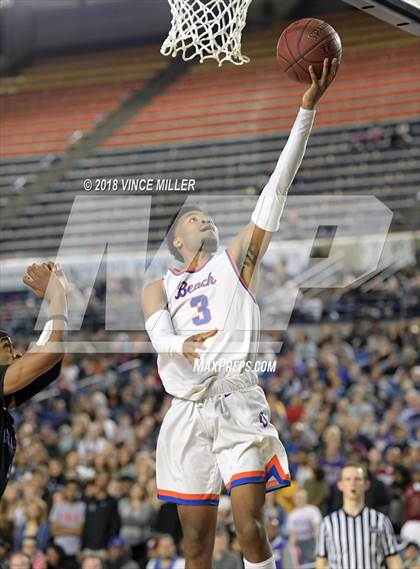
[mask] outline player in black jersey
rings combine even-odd
[[[62,270],[52,263],[39,265],[35,263],[27,268],[27,272],[22,280],[40,299],[45,297],[49,303],[48,312],[48,320],[43,332],[35,346],[23,355],[16,353],[11,338],[7,332],[0,330],[0,435],[1,439],[0,456],[0,498],[5,490],[16,448],[16,442],[13,419],[9,411],[28,400],[57,378],[60,372],[63,355],[63,347],[64,335],[67,328],[67,303],[68,283]]]

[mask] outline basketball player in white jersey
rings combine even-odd
[[[165,388],[174,398],[162,425],[157,446],[157,491],[160,499],[177,503],[184,536],[184,549],[187,569],[211,569],[218,501],[223,481],[230,494],[237,535],[244,554],[245,569],[275,569],[274,559],[265,533],[263,510],[266,492],[290,485],[287,456],[274,427],[269,421],[269,408],[252,366],[257,351],[260,328],[260,313],[254,298],[258,265],[268,246],[273,233],[278,229],[287,192],[302,161],[315,114],[314,107],[336,75],[338,62],[325,60],[321,79],[311,70],[312,84],[303,96],[302,106],[274,172],[260,196],[250,222],[223,252],[218,253],[218,233],[212,219],[199,208],[191,206],[181,209],[167,234],[168,248],[185,266],[183,270],[169,269],[164,278],[146,285],[143,300],[147,331],[158,354],[158,369]]]

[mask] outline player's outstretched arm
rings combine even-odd
[[[274,171],[260,196],[250,222],[239,234],[230,245],[229,250],[240,270],[242,278],[249,287],[258,261],[262,258],[269,244],[273,234],[279,229],[280,219],[288,192],[305,154],[306,146],[313,124],[315,113],[315,106],[335,78],[339,65],[335,58],[331,63],[327,58],[324,62],[323,71],[321,78],[317,78],[311,66],[310,71],[312,81],[311,85],[304,94],[302,100],[302,105],[285,146],[281,154]]]
[[[64,273],[52,263],[40,265],[34,264],[27,268],[27,272],[22,281],[40,298],[45,298],[49,301],[48,314],[48,321],[43,333],[36,346],[21,357],[16,359],[7,369],[4,380],[4,394],[9,395],[15,393],[31,383],[54,366],[62,359],[64,351],[63,346],[64,338],[67,327],[67,301],[68,285]],[[53,342],[55,347],[52,349]]]
[[[215,335],[218,330],[213,330],[193,335],[187,338],[176,334],[174,329],[169,311],[167,309],[167,302],[160,279],[147,284],[144,289],[143,294],[143,309],[145,317],[145,326],[151,340],[153,346],[158,354],[183,355],[191,365],[194,365],[194,360],[199,358],[201,352],[205,350],[204,344],[205,340]]]

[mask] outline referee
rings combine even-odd
[[[402,560],[397,553],[396,540],[390,520],[382,513],[365,506],[365,493],[369,485],[364,468],[358,465],[348,464],[342,468],[340,479],[337,484],[338,488],[343,493],[343,507],[327,516],[322,521],[320,530],[317,550],[316,569],[403,569]]]

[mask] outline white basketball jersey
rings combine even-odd
[[[203,342],[206,349],[194,369],[183,355],[158,354],[158,370],[166,391],[174,396],[195,401],[200,399],[204,393],[219,382],[226,385],[226,390],[240,386],[241,382],[249,382],[250,376],[254,377],[253,364],[258,348],[260,328],[260,312],[255,300],[242,281],[238,269],[227,250],[213,256],[202,266],[195,270],[181,270],[169,269],[162,281],[175,333],[186,338],[198,333],[217,329],[219,333]]]

